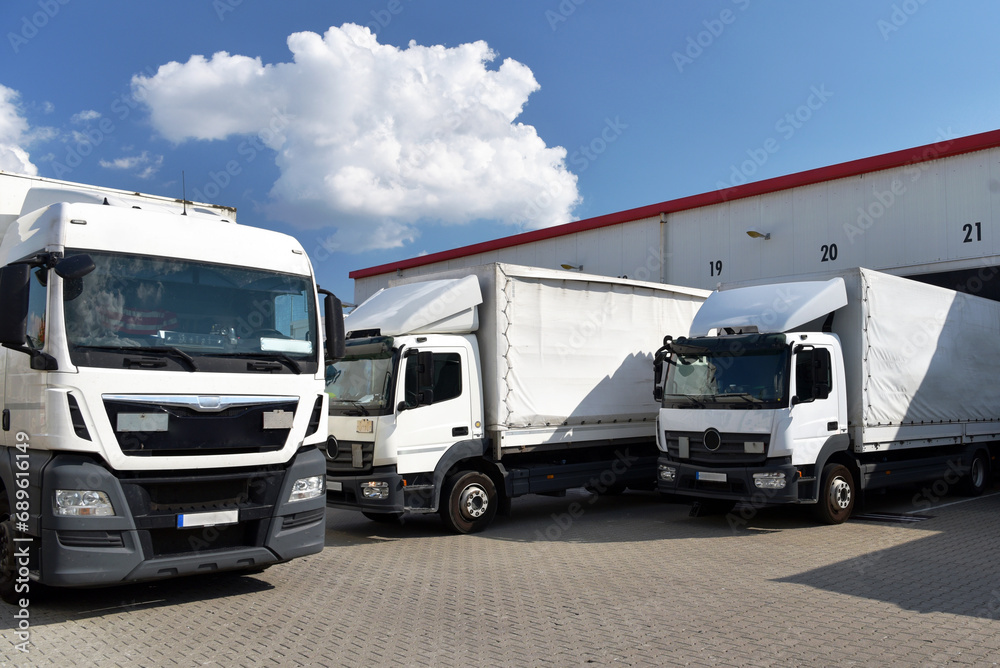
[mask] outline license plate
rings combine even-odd
[[[727,477],[726,473],[703,472],[698,471],[696,475],[696,478],[701,481],[714,482],[727,482]]]
[[[328,491],[334,491],[339,492],[343,490],[343,486],[341,482],[337,481],[332,481],[328,480],[326,487]]]
[[[177,528],[203,527],[238,523],[238,510],[231,510],[228,511],[181,514],[177,516]]]

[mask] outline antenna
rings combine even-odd
[[[182,215],[186,216],[186,206],[187,202],[186,197],[186,188],[185,173],[182,169],[182,204],[183,208]]]

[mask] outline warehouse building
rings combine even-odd
[[[413,277],[439,271],[496,262],[573,270],[710,289],[724,282],[811,275],[858,266],[884,271],[1000,300],[1000,138],[999,130],[867,158],[700,194],[351,272],[357,304],[398,276]]]

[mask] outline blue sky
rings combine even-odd
[[[265,2],[257,0],[146,1],[6,0],[0,6],[0,169],[179,197],[183,171],[189,197],[237,207],[239,222],[294,234],[312,256],[321,284],[351,298],[349,271],[526,231],[831,164],[1000,128],[1000,4],[985,0],[689,1],[512,0],[504,3],[410,0]]]

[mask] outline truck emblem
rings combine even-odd
[[[721,446],[722,441],[720,432],[714,428],[710,428],[705,431],[703,439],[704,444],[707,450],[714,452]]]
[[[329,460],[336,460],[339,454],[340,446],[339,442],[332,434],[328,439],[326,445],[326,455]]]

